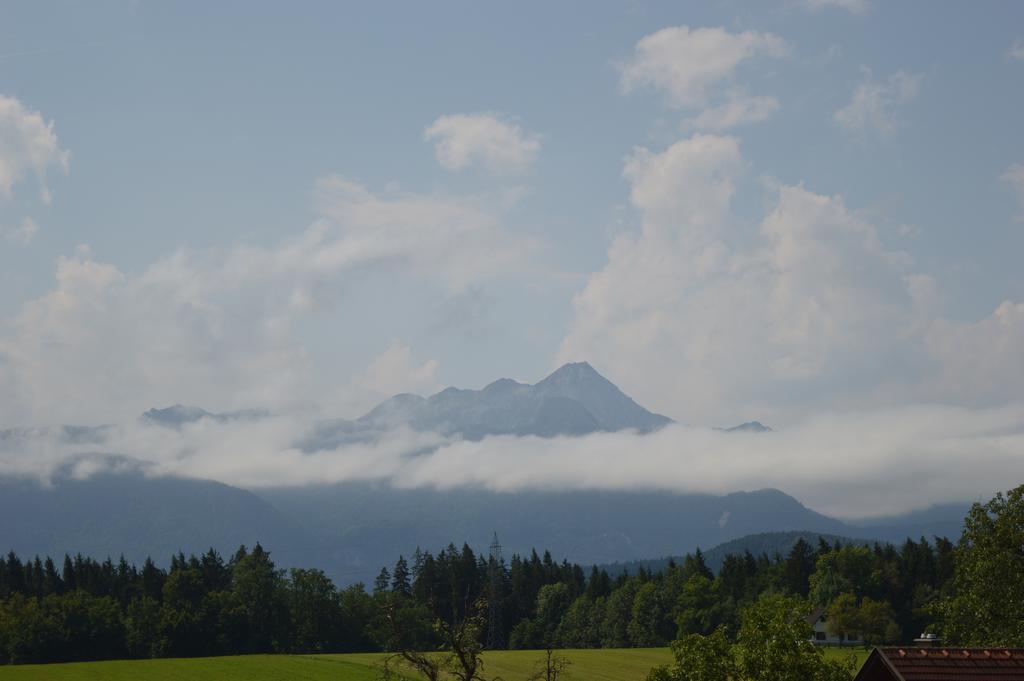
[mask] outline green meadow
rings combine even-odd
[[[0,666],[0,681],[316,681],[372,681],[378,678],[383,655],[376,653],[335,655],[262,655],[177,659],[135,660],[38,665]],[[559,651],[572,662],[566,680],[587,681],[642,681],[653,666],[670,662],[672,656],[667,648],[651,649],[604,649]],[[507,681],[525,681],[542,659],[542,651],[498,651],[485,654],[485,672],[488,677],[499,677]],[[868,651],[827,649],[830,658],[856,653],[859,665],[866,657]],[[410,681],[419,678],[410,674]]]

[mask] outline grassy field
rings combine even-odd
[[[379,677],[380,654],[349,654],[308,656],[260,655],[210,658],[143,660],[42,665],[0,666],[0,681],[300,681],[372,681]],[[670,662],[669,649],[656,649],[572,650],[559,652],[572,662],[568,678],[577,681],[642,681],[653,666]],[[499,676],[506,681],[524,681],[543,657],[540,651],[498,651],[485,654],[486,676]],[[850,650],[828,649],[828,656],[848,655]],[[857,649],[858,665],[866,658],[866,651]]]

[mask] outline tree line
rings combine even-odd
[[[742,637],[744,614],[768,596],[793,599],[804,611],[824,607],[833,632],[874,643],[907,641],[929,628],[944,633],[952,644],[1020,644],[1024,636],[1021,602],[1024,579],[1024,486],[973,509],[958,545],[941,538],[870,547],[798,541],[786,555],[729,555],[715,574],[699,550],[655,573],[645,569],[618,575],[533,553],[505,561],[452,544],[434,554],[420,550],[382,570],[372,585],[357,584],[339,589],[320,569],[278,569],[263,546],[242,547],[226,560],[212,549],[201,556],[174,555],[167,570],[148,559],[140,568],[122,559],[117,562],[65,556],[60,568],[49,558],[23,561],[12,553],[0,562],[0,662],[11,663],[282,652],[430,651],[451,649],[456,636],[482,648],[606,648],[662,646],[689,636],[720,636],[731,642]]]

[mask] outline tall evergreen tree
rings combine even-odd
[[[398,593],[404,596],[411,596],[411,590],[410,575],[407,563],[404,557],[400,555],[392,573],[391,587],[393,592]]]

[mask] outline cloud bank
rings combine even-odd
[[[313,425],[306,419],[281,416],[224,422],[206,419],[174,429],[139,421],[105,429],[77,445],[57,430],[23,431],[0,437],[0,475],[27,476],[45,480],[58,471],[84,479],[103,470],[122,470],[140,465],[148,475],[172,475],[212,479],[249,488],[316,485],[347,481],[375,481],[401,488],[424,487],[443,490],[470,486],[508,493],[525,490],[649,490],[682,493],[724,493],[773,487],[791,494],[815,510],[839,517],[865,517],[899,513],[941,502],[982,498],[1024,477],[1024,410],[1017,404],[988,410],[928,405],[859,412],[820,414],[780,431],[754,435],[672,425],[650,435],[621,432],[575,438],[493,437],[474,442],[397,429],[378,441],[307,454],[294,445]],[[94,455],[99,451],[122,455],[118,459]]]

